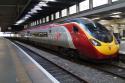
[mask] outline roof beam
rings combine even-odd
[[[18,6],[16,4],[10,5],[4,4],[6,5],[0,5],[0,7],[16,7]],[[20,7],[24,7],[24,5],[18,5]]]

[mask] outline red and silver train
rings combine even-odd
[[[38,43],[44,46],[47,46],[52,49],[62,50],[68,53],[72,51],[73,52],[78,52],[79,54],[74,56],[79,56],[83,58],[91,59],[96,60],[102,60],[107,59],[116,58],[119,50],[119,45],[113,34],[112,34],[102,25],[89,19],[85,18],[72,18],[74,19],[70,19],[64,20],[64,23],[60,24],[51,24],[43,26],[39,26],[34,28],[24,30],[19,33],[21,36],[20,38],[34,42]]]

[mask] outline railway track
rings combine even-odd
[[[93,65],[93,67],[98,69],[107,73],[109,73],[116,77],[116,78],[119,77],[125,79],[125,64],[121,63],[115,63],[117,62],[109,64],[105,64],[101,65],[103,64],[99,65]],[[121,65],[120,66],[120,64],[121,64]]]
[[[77,62],[81,64],[89,66],[98,70],[102,71],[106,73],[108,73],[112,75],[116,78],[119,77],[123,79],[125,79],[125,62],[119,61],[113,61],[110,63],[102,63],[104,64],[100,63],[94,63],[84,62],[80,60],[79,62],[77,59],[76,63]],[[124,60],[125,60],[125,59],[124,58]]]
[[[113,76],[117,78],[118,77],[125,79],[125,64],[116,62],[113,61],[112,63],[108,64],[97,64],[99,65],[95,64],[97,65],[93,64],[93,65],[89,63],[87,63],[88,66],[88,64],[94,68],[95,68],[104,72],[112,74]],[[87,64],[83,62],[82,62],[84,64]],[[44,62],[43,64],[45,64]],[[82,61],[83,61],[83,60],[82,59]],[[77,62],[77,61],[76,60],[76,62]],[[78,62],[79,64],[79,61]],[[64,81],[64,83],[65,83],[65,82]],[[77,83],[78,83],[78,82],[77,81]],[[80,63],[81,63],[81,62],[80,62]]]
[[[46,59],[35,52],[23,46],[16,42],[14,42],[14,43],[24,50],[25,50],[26,54],[27,53],[34,59],[43,67],[51,74],[61,83],[87,83],[85,80],[78,77],[71,73],[66,70],[63,69],[52,62]]]
[[[125,55],[122,55],[122,58],[118,61],[113,61],[109,63],[94,63],[86,61],[84,61],[81,59],[77,59],[73,60],[75,59],[71,60],[74,61],[76,63],[88,66],[92,68],[94,68],[98,70],[103,71],[103,72],[108,73],[112,75],[116,78],[119,77],[123,79],[125,79]]]
[[[115,78],[113,79],[122,78],[124,81],[125,77],[125,64],[123,63],[113,61],[113,62],[109,64],[110,63],[106,64],[95,64],[90,62],[90,64],[87,60],[87,62],[82,60],[76,59],[71,59],[64,57],[65,58],[70,60],[76,63],[80,64],[85,65],[98,70],[113,76]],[[82,81],[80,77],[80,79],[81,81],[78,82],[72,81],[70,83],[74,82],[72,83],[82,83],[87,82],[82,79]],[[59,72],[59,74],[63,76],[63,74]],[[42,57],[38,54],[35,54],[40,57]],[[75,77],[79,79],[79,77],[75,76]],[[55,77],[52,73],[52,75],[56,78],[56,75]],[[67,83],[65,82],[61,82],[62,83]],[[26,49],[24,46],[25,49],[23,50],[27,50]],[[69,73],[71,72],[65,71]],[[58,77],[57,75],[57,81],[58,79]],[[46,64],[45,62],[43,65]],[[48,71],[46,68],[45,69]],[[57,64],[56,66],[58,66]],[[61,68],[60,66],[59,68]],[[64,70],[63,68],[62,70]],[[60,78],[59,80],[60,81]]]

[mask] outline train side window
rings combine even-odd
[[[74,26],[73,27],[73,30],[76,34],[79,30],[78,27]]]

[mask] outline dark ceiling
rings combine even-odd
[[[0,26],[2,27],[2,31],[6,31],[8,26],[15,25],[13,24],[17,22],[15,21],[17,21],[27,14],[33,7],[41,1],[47,1],[45,0],[0,0]],[[83,1],[85,0],[56,0],[53,2],[50,1],[47,5],[49,6],[43,8],[43,10],[38,13],[34,15],[32,15],[32,17],[28,20],[26,21],[28,22],[33,21],[35,20],[51,14],[52,13],[54,13],[59,10],[66,8],[79,2]]]
[[[14,23],[16,19],[22,10],[25,6],[28,1],[29,0],[0,0],[0,26],[1,26],[3,31],[9,26]]]
[[[1,0],[0,3],[0,26],[2,26],[3,31],[6,31],[8,26],[13,25],[19,20],[23,17],[37,4],[41,1],[47,1],[45,0]],[[67,8],[73,5],[82,1],[85,1],[83,0],[56,0],[53,2],[50,1],[46,4],[49,5],[41,8],[44,9],[40,11],[39,10],[37,14],[33,14],[31,18],[30,16],[30,20],[29,18],[25,23],[28,23],[36,20],[49,15],[65,8]],[[115,10],[106,12],[105,13],[103,12],[102,14],[100,13],[88,16],[91,18],[100,16],[106,19],[113,19],[108,17],[110,13],[114,12],[114,11],[118,10],[116,8]],[[23,29],[21,27],[23,26],[21,26],[18,28],[19,27],[15,26],[13,28],[15,31],[19,29]],[[123,10],[124,8],[120,9],[118,9],[119,10]],[[90,11],[92,11],[91,9]],[[120,11],[122,12],[124,11]],[[98,10],[98,7],[97,8]]]

